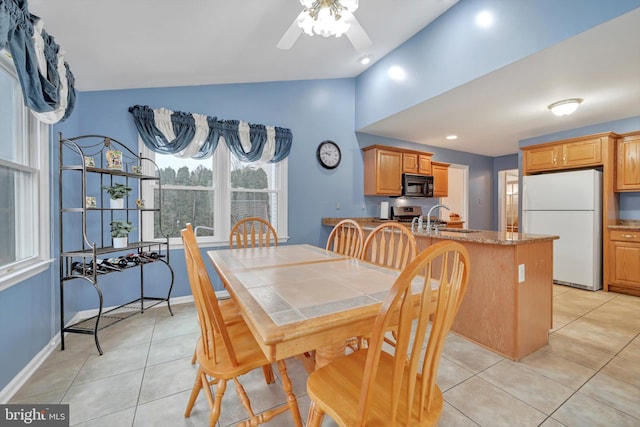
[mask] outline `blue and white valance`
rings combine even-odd
[[[74,86],[75,81],[68,65],[64,60],[64,52],[51,36],[44,29],[44,23],[36,16],[29,13],[26,0],[0,0],[0,50],[6,48],[11,55],[20,81],[25,104],[39,120],[51,124],[68,118],[74,108],[76,95]]]
[[[175,112],[164,108],[152,109],[147,106],[136,105],[129,108],[143,143],[152,151],[184,158],[204,159],[210,157],[214,152],[221,139],[233,154],[242,161],[247,162],[261,161],[274,163],[282,160],[290,154],[293,136],[290,129],[249,123],[237,120],[218,120],[217,118],[193,113]]]

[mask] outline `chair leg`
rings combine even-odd
[[[287,396],[288,406],[292,414],[294,422],[297,427],[301,427],[303,426],[297,400],[293,392],[292,384],[287,372],[286,363],[284,360],[279,360],[277,363],[283,385],[283,388]]]
[[[267,385],[271,384],[275,382],[275,378],[273,372],[272,365],[270,364],[262,367],[265,380],[265,381]]]
[[[324,417],[324,413],[312,400],[307,419],[306,427],[320,427]]]
[[[194,351],[191,362],[192,365],[195,365],[197,358],[197,349],[198,348],[194,349]]]
[[[215,427],[215,425],[218,421],[220,417],[221,411],[221,404],[223,396],[226,390],[226,380],[220,379],[217,384],[216,389],[216,395],[214,400],[209,387],[207,388],[208,394],[208,399],[210,404],[211,410],[209,425],[211,427]]]
[[[184,416],[186,418],[190,417],[191,412],[196,400],[199,393],[202,388],[202,383],[201,374],[204,374],[200,368],[197,374],[191,394],[185,411]]]

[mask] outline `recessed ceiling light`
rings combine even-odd
[[[475,21],[477,25],[481,28],[485,29],[490,27],[493,25],[494,21],[494,17],[492,13],[488,11],[480,11],[476,16]]]
[[[406,73],[404,69],[398,66],[392,66],[388,71],[388,75],[391,79],[396,80],[402,80],[406,77]]]
[[[458,138],[458,136],[456,135],[452,135],[454,134],[446,136],[446,139],[449,140],[454,140]]]
[[[371,61],[371,57],[368,55],[366,55],[359,59],[359,61],[362,65],[366,65],[370,63]]]

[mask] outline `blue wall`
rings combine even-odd
[[[360,129],[405,109],[418,104],[585,31],[597,25],[640,7],[640,0],[619,0],[613,1],[591,0],[462,0],[428,26],[358,77],[356,99],[356,128]],[[475,15],[482,10],[493,12],[495,20],[494,26],[486,30],[479,29],[474,23]],[[392,80],[386,74],[391,65],[404,68],[407,78],[401,81]]]

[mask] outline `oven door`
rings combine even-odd
[[[407,174],[403,174],[403,178],[402,195],[406,197],[433,197],[433,176]]]

